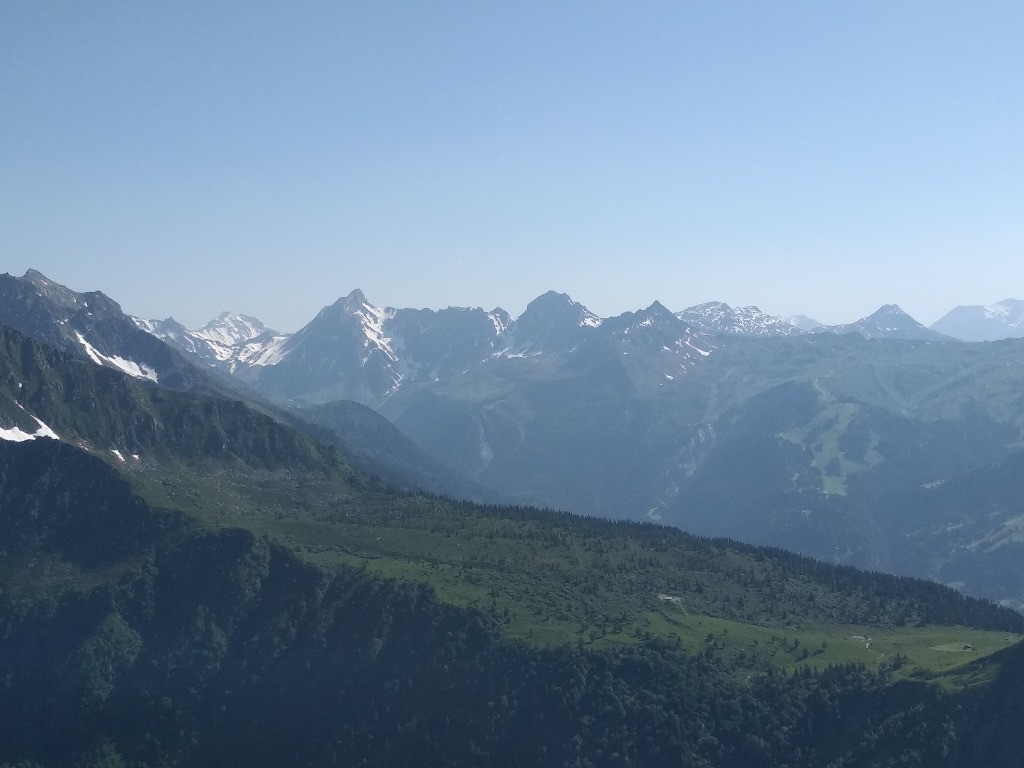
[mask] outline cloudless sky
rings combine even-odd
[[[324,306],[358,286],[378,306],[501,306],[515,314],[546,289],[565,291],[603,317],[646,306],[657,298],[674,311],[709,299],[846,323],[893,302],[928,324],[955,306],[1024,297],[1024,4],[1017,2],[732,2],[725,0],[606,2],[148,2],[12,0],[0,4],[0,270],[19,275],[31,266],[76,290],[104,290],[133,315],[175,318],[194,328],[226,308],[255,315],[282,331],[296,330]]]

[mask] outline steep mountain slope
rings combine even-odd
[[[1024,300],[1006,299],[993,305],[983,306],[977,305],[956,307],[933,324],[930,329],[964,341],[991,341],[1009,338],[1019,338],[1024,336]]]
[[[97,365],[121,371],[138,379],[158,382],[162,387],[181,390],[210,388],[212,384],[209,377],[191,360],[142,330],[121,310],[119,305],[100,292],[78,293],[54,282],[35,270],[29,270],[23,277],[17,278],[7,274],[0,275],[0,324],[16,329],[66,353],[89,360]]]
[[[340,471],[345,463],[335,452],[239,401],[216,396],[186,394],[143,385],[131,376],[69,356],[0,325],[0,429],[38,432],[42,424],[60,440],[83,448],[112,461],[148,466],[167,462],[220,467],[246,467],[271,470],[295,466],[308,471]]]

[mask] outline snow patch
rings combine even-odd
[[[245,345],[237,355],[237,362],[250,366],[268,366],[275,365],[285,358],[291,350],[286,347],[287,341],[292,337],[288,335],[274,336],[268,343],[256,342]]]
[[[113,367],[136,378],[145,379],[157,382],[158,378],[156,371],[146,366],[119,356],[105,356],[97,350],[83,337],[81,333],[76,331],[75,335],[89,357],[93,362],[100,366]]]
[[[382,351],[393,362],[398,362],[398,357],[391,344],[392,339],[384,334],[384,323],[393,316],[393,312],[378,308],[364,301],[353,310],[352,314],[359,319],[366,339],[364,344],[368,349],[371,344]]]
[[[60,439],[56,433],[47,425],[37,418],[32,416],[38,425],[38,429],[33,433],[28,433],[15,426],[8,429],[0,428],[0,439],[11,442],[22,442],[39,438]]]
[[[50,439],[59,440],[59,436],[47,425],[35,416],[32,416],[33,420],[37,422],[38,428],[34,435],[36,437],[45,437]]]
[[[701,355],[705,357],[709,357],[712,353],[710,351],[706,351],[696,346],[692,343],[690,337],[683,341],[686,345]]]
[[[210,343],[219,359],[226,359],[230,354],[230,348],[252,340],[266,333],[268,329],[257,319],[244,315],[225,312],[200,329],[190,333]],[[225,357],[220,357],[224,352],[224,348],[228,348]]]
[[[126,460],[119,450],[111,449],[111,453],[124,464]]]
[[[502,317],[495,312],[491,312],[486,314],[494,326],[496,334],[500,336],[506,329],[507,326],[505,324]]]

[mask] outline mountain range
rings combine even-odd
[[[225,313],[198,330],[188,331],[170,318],[162,321],[134,319],[138,327],[232,375],[274,400],[313,404],[345,398],[376,406],[406,383],[454,376],[494,355],[534,355],[565,350],[599,333],[604,321],[564,294],[551,291],[537,299],[517,319],[500,309],[449,308],[442,310],[377,308],[357,289],[323,310],[296,334],[278,334],[253,317]],[[689,331],[707,336],[784,337],[810,333],[857,334],[867,338],[942,340],[995,340],[1023,335],[1024,303],[1007,300],[992,307],[958,307],[928,329],[892,303],[853,323],[827,326],[804,316],[784,318],[769,315],[752,306],[734,308],[721,302],[707,302],[674,314]]]
[[[0,324],[0,764],[6,768],[253,765],[673,765],[792,768],[832,765],[1008,768],[1018,763],[1024,619],[1019,613],[930,582],[818,562],[777,549],[699,537],[660,524],[607,520],[510,504],[487,506],[395,486],[394,477],[430,477],[442,486],[452,480],[377,414],[358,404],[334,401],[294,411],[267,403],[229,376],[214,352],[203,362],[167,347],[177,378],[125,327],[138,328],[101,294],[64,294],[34,274],[12,292],[4,310],[26,330]],[[1013,582],[1015,521],[1004,514],[1019,498],[1021,453],[1011,446],[1020,410],[1016,342],[977,346],[944,341],[865,338],[855,333],[766,337],[714,334],[695,328],[659,303],[615,318],[599,319],[564,295],[548,294],[534,302],[529,324],[474,311],[409,315],[400,334],[358,294],[323,312],[316,327],[288,349],[312,373],[316,354],[357,342],[351,359],[404,374],[384,402],[440,424],[451,447],[475,436],[476,457],[522,472],[523,488],[583,487],[572,473],[590,468],[594,504],[621,482],[626,500],[665,467],[649,449],[676,446],[696,482],[680,492],[709,520],[746,521],[751,498],[768,523],[789,499],[829,502],[798,514],[822,532],[835,516],[874,535],[898,512],[914,547],[933,554],[932,539],[956,554],[963,573],[978,570],[958,531],[990,539],[992,580]],[[222,344],[260,328],[227,315],[201,338]],[[453,327],[486,355],[467,367],[439,329]],[[859,517],[866,493],[885,509],[869,521]],[[367,474],[373,465],[391,468],[393,478]],[[481,313],[494,331],[476,337]],[[407,362],[438,363],[426,374]],[[536,453],[550,440],[547,467]],[[888,406],[903,398],[902,421]]]
[[[419,312],[419,337],[395,320],[414,310],[376,309],[359,293],[338,301],[329,314],[349,335],[334,333],[326,310],[298,334],[302,349],[322,351],[290,358],[286,354],[240,375],[259,392],[283,402],[348,397],[376,407],[436,461],[507,498],[601,516],[668,522],[688,530],[787,547],[825,559],[934,578],[989,597],[1024,605],[1024,578],[1004,566],[1024,546],[1012,532],[1024,510],[1012,497],[996,501],[980,491],[975,504],[953,509],[935,500],[973,473],[1013,459],[1024,427],[1016,386],[1021,357],[1014,340],[983,346],[964,344],[919,323],[892,304],[854,323],[805,332],[755,309],[711,303],[674,313],[659,304],[614,318],[600,318],[564,294],[549,292],[532,302],[520,317],[471,309]],[[447,314],[473,318],[478,335],[455,334],[438,321]],[[320,336],[350,346],[346,357],[315,341]],[[429,327],[431,339],[445,339],[426,352],[419,343]],[[903,499],[903,515],[890,508],[892,498]]]
[[[806,333],[756,310],[712,303],[675,313],[657,302],[642,310],[602,319],[568,296],[553,291],[536,298],[517,319],[498,309],[380,309],[355,290],[322,311],[297,334],[277,334],[253,318],[226,313],[195,332],[169,321],[118,320],[159,335],[176,348],[198,382],[204,369],[215,376],[206,388],[228,385],[254,405],[268,397],[329,442],[354,456],[360,469],[402,486],[452,496],[554,507],[604,517],[661,521],[693,532],[785,547],[827,560],[931,578],[995,599],[1024,605],[1024,574],[1004,567],[1024,546],[1015,532],[1024,510],[1014,497],[996,496],[969,478],[1014,460],[1024,425],[1017,382],[1022,364],[1016,340],[980,345],[957,342],[921,325],[892,304],[857,322]],[[59,288],[36,272],[11,281],[34,287],[36,305]],[[965,484],[978,490],[975,502],[954,508],[942,502],[947,490]],[[69,340],[57,312],[51,330],[72,354],[91,359],[76,334]],[[90,343],[111,359],[133,355],[94,334]],[[348,400],[370,405],[401,430],[366,410],[356,412]],[[19,428],[27,435],[36,427],[22,419]]]
[[[139,327],[247,383],[262,394],[277,401],[313,404],[348,398],[376,407],[404,386],[452,377],[495,357],[520,357],[562,353],[612,333],[636,313],[627,313],[617,318],[600,318],[567,295],[551,291],[532,301],[521,316],[513,318],[502,309],[449,308],[444,310],[380,308],[370,303],[358,289],[323,310],[308,324],[293,335],[278,334],[249,317],[225,313],[197,331],[187,331],[171,319],[160,321],[134,319]],[[672,344],[687,338],[692,345],[698,337],[788,337],[808,333],[792,322],[762,313],[756,306],[734,308],[720,302],[708,302],[673,314],[677,322],[668,329]],[[844,326],[814,326],[815,333],[856,334],[869,338],[950,340],[947,336],[924,327],[896,306],[887,304],[868,317]],[[670,314],[658,301],[644,312]],[[693,347],[691,353],[703,355],[710,350]]]

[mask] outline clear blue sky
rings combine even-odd
[[[638,308],[658,299],[673,310],[711,299],[845,323],[893,301],[928,324],[954,306],[1024,296],[1024,4],[1017,2],[730,2],[723,0],[656,2],[101,2],[13,0],[0,4],[0,270],[20,274],[30,265],[77,290],[102,289],[135,315],[176,318],[193,328],[225,308],[253,314],[282,330],[296,330],[325,305],[358,286],[377,304],[398,306],[499,305],[516,314],[543,290],[564,290],[602,316]]]

